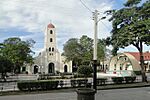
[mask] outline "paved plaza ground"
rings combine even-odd
[[[142,88],[134,88],[124,89],[120,89],[104,90],[98,90],[95,96],[96,97],[95,100],[150,100],[150,87],[144,87]],[[76,92],[70,91],[66,91],[68,92],[57,92],[51,93],[35,94],[21,95],[5,96],[0,96],[0,100],[77,100],[77,96]]]

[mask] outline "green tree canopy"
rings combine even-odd
[[[13,37],[15,38],[9,38],[3,41],[5,42],[1,43],[2,44],[1,48],[0,52],[1,50],[1,56],[2,56],[6,58],[13,63],[13,71],[15,72],[20,71],[20,67],[24,65],[26,63],[31,63],[33,62],[32,53],[33,53],[31,49],[31,48],[35,42],[32,40],[23,41],[19,38],[17,37]]]
[[[0,55],[0,69],[1,77],[6,81],[5,77],[7,72],[11,72],[12,68],[12,62],[5,57],[4,57]]]
[[[66,56],[69,61],[71,60],[75,62],[76,64],[76,66],[81,65],[89,65],[93,58],[93,40],[87,36],[85,35],[83,35],[80,39],[74,38],[68,40],[64,45],[63,51],[64,49],[63,55]],[[98,43],[98,59],[100,60],[105,58],[104,45],[104,43],[100,43],[103,41],[101,40],[99,40]]]
[[[128,46],[131,45],[135,46],[139,52],[140,54],[140,59],[142,71],[143,79],[144,82],[145,80],[145,75],[143,55],[143,44],[149,45],[150,43],[150,0],[147,0],[145,3],[141,4],[141,0],[128,0],[125,4],[124,3],[125,7],[121,9],[117,10],[107,11],[108,14],[112,14],[112,16],[110,19],[111,22],[112,20],[112,24],[113,28],[111,32],[112,34],[110,41],[113,47],[114,47],[113,52],[114,56],[116,54],[119,49],[119,48],[123,48]]]
[[[71,60],[75,62],[75,64],[79,65],[77,64],[80,63],[81,60],[80,55],[80,50],[81,50],[80,46],[78,42],[78,39],[74,38],[71,38],[73,39],[69,39],[64,45],[63,51],[64,49],[64,51],[62,55],[66,56],[67,60],[70,61]]]

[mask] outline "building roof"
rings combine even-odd
[[[139,61],[140,61],[140,53],[138,52],[125,52],[131,54],[133,56]],[[144,61],[150,61],[150,52],[145,52],[143,53]]]
[[[49,28],[55,28],[55,26],[51,23],[46,26]]]

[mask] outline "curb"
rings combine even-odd
[[[145,87],[149,87],[150,85],[150,83],[136,83],[132,84],[123,84],[111,85],[99,86],[98,85],[97,90],[105,90],[114,89],[118,89],[131,88]]]

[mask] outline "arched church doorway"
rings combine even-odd
[[[38,66],[36,64],[34,67],[34,74],[38,73]]]
[[[48,69],[48,73],[54,73],[54,63],[49,63]]]
[[[66,64],[64,67],[64,72],[67,72],[68,69]]]

